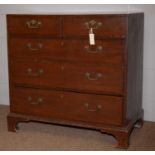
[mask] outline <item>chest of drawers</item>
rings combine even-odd
[[[143,117],[143,111],[141,106],[142,100],[142,62],[143,58],[142,54],[143,50],[143,13],[135,13],[131,14],[115,14],[93,15],[7,15],[8,43],[9,72],[10,90],[10,112],[8,115],[8,131],[16,131],[17,124],[20,122],[37,121],[75,126],[96,129],[104,133],[112,134],[118,141],[118,146],[124,148],[128,147],[129,141],[129,136],[133,128],[135,123],[142,123]],[[91,45],[89,38],[90,33],[95,34],[94,40],[95,44]]]

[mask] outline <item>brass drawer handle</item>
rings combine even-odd
[[[97,80],[103,77],[103,74],[101,73],[92,73],[86,72],[85,75],[86,76],[88,80]]]
[[[32,72],[34,71],[30,68],[28,68],[27,71],[28,75],[31,76],[39,76],[43,74],[44,72],[44,70],[43,69],[39,69],[35,72]]]
[[[31,29],[36,29],[41,27],[42,26],[42,22],[40,21],[38,21],[33,19],[31,20],[26,22],[27,27]]]
[[[98,22],[94,20],[90,20],[90,21],[84,23],[84,24],[87,29],[92,29],[90,28],[94,29],[97,29],[102,26],[102,22]]]
[[[27,99],[27,101],[30,103],[28,104],[37,105],[43,102],[43,98],[42,97],[38,97],[35,102],[34,100],[33,102],[33,97],[32,96],[28,96]]]
[[[37,51],[41,49],[43,46],[41,43],[39,43],[35,46],[37,47],[33,47],[31,43],[28,43],[27,46],[28,49],[33,51]]]
[[[99,104],[95,107],[97,108],[91,108],[89,104],[90,103],[85,103],[84,105],[87,111],[92,112],[96,112],[102,109],[102,105]]]
[[[95,49],[88,45],[87,45],[84,47],[88,53],[95,53],[93,54],[98,53],[102,52],[103,48],[101,45],[96,46],[96,48]]]

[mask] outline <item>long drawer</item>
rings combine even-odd
[[[10,75],[12,83],[17,84],[25,85],[34,87],[37,86],[43,87],[58,88],[63,88],[69,90],[86,91],[90,91],[96,93],[103,93],[108,92],[106,93],[122,94],[123,92],[123,66],[109,65],[97,64],[93,63],[89,64],[83,63],[71,63],[46,61],[38,62],[17,60],[13,61],[14,60],[10,61]]]
[[[63,92],[55,91],[51,91],[35,89],[12,88],[14,87],[11,88],[11,112],[42,117],[47,117],[66,120],[81,121],[100,123],[119,125],[122,123],[122,116],[123,106],[122,104],[123,100],[121,97],[117,97],[100,95],[92,95],[79,93]]]
[[[84,16],[77,15],[73,16],[67,16],[62,19],[64,19],[63,24],[63,33],[64,37],[83,37],[88,38],[88,35],[91,28],[95,34],[95,37],[98,38],[125,38],[127,34],[126,35],[127,29],[127,22],[126,17],[117,15],[118,16],[110,15],[106,15],[102,16],[96,15],[86,15]]]
[[[18,34],[26,36],[40,36],[44,35],[45,36],[60,37],[61,35],[61,24],[60,17],[58,16],[51,16],[33,15],[13,15],[9,15],[7,18],[8,28],[8,32],[11,34]]]
[[[96,45],[90,46],[88,40],[66,40],[46,39],[37,39],[11,38],[9,42],[10,53],[9,54],[11,57],[29,59],[35,58],[40,59],[62,60],[66,60],[80,62],[80,61],[87,62],[99,62],[113,64],[123,64],[124,58],[125,45],[123,40],[98,40],[96,41]]]

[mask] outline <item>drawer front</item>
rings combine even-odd
[[[61,26],[60,18],[57,16],[52,16],[30,15],[9,15],[8,17],[7,15],[8,28],[8,32],[11,34],[22,34],[26,36],[27,35],[33,35],[37,36],[41,35],[54,36],[60,36]]]
[[[12,79],[11,80],[13,83],[32,86],[40,86],[45,87],[60,88],[64,88],[68,90],[86,91],[105,93],[105,92],[110,93],[122,94],[123,92],[123,68],[120,66],[95,64],[91,64],[79,63],[81,64],[72,63],[46,62],[42,62],[19,61],[15,60],[17,61],[12,61],[10,64],[10,75]]]
[[[123,111],[122,107],[122,98],[120,97],[105,96],[99,95],[95,95],[83,94],[67,92],[52,91],[27,89],[16,88],[12,88],[11,91],[11,112],[17,112],[17,113],[46,117],[48,117],[58,119],[78,121],[84,121],[88,122],[101,123],[119,125],[122,123],[122,115]]]
[[[92,28],[96,38],[124,38],[126,35],[127,24],[126,17],[120,16],[113,16],[108,15],[100,16],[91,16],[87,15],[89,16],[68,16],[64,17],[63,27],[64,31],[64,37],[88,37],[89,30]]]
[[[9,42],[10,52],[9,56],[14,57],[27,59],[34,58],[42,59],[61,60],[66,60],[80,62],[78,61],[89,62],[94,62],[98,63],[98,62],[102,63],[117,64],[123,64],[124,55],[125,47],[125,42],[122,40],[98,40],[96,41],[96,45],[92,46],[90,46],[87,40],[66,40],[46,39],[23,39],[11,38]]]

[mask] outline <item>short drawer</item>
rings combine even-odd
[[[60,18],[58,16],[54,16],[38,15],[9,15],[7,16],[8,32],[11,34],[22,34],[26,36],[27,35],[32,35],[37,36],[41,35],[54,36],[60,36],[61,29],[61,25]]]
[[[28,115],[32,115],[41,117],[45,117],[58,119],[65,120],[82,121],[96,123],[100,123],[117,125],[121,125],[122,121],[123,105],[122,106],[123,99],[120,97],[107,96],[97,95],[82,94],[78,93],[65,92],[53,91],[29,89],[15,88],[11,88],[11,112],[19,113]]]
[[[64,40],[50,39],[26,39],[22,38],[22,39],[15,38],[11,38],[9,41],[9,45],[10,50],[9,54],[11,57],[27,59],[37,58],[38,59],[43,59],[60,60],[64,60],[80,62],[90,62],[116,64],[123,64],[124,60],[125,42],[125,41],[120,39],[114,40],[98,40],[96,41],[96,45],[89,45],[89,44],[88,40],[78,40],[68,39]]]
[[[92,63],[91,64],[83,63],[71,63],[46,61],[42,62],[24,61],[16,60],[10,62],[10,73],[11,81],[16,84],[32,86],[46,87],[53,88],[57,88],[76,91],[94,92],[94,93],[98,92],[100,93],[121,94],[123,93],[123,69],[125,69],[121,66],[111,65],[96,64]]]
[[[124,38],[126,37],[127,27],[127,21],[125,16],[113,15],[102,15],[104,16],[96,15],[97,16],[93,15],[78,16],[74,15],[76,16],[67,16],[62,19],[64,19],[63,23],[64,37],[88,37],[89,30],[92,28],[96,38]]]

